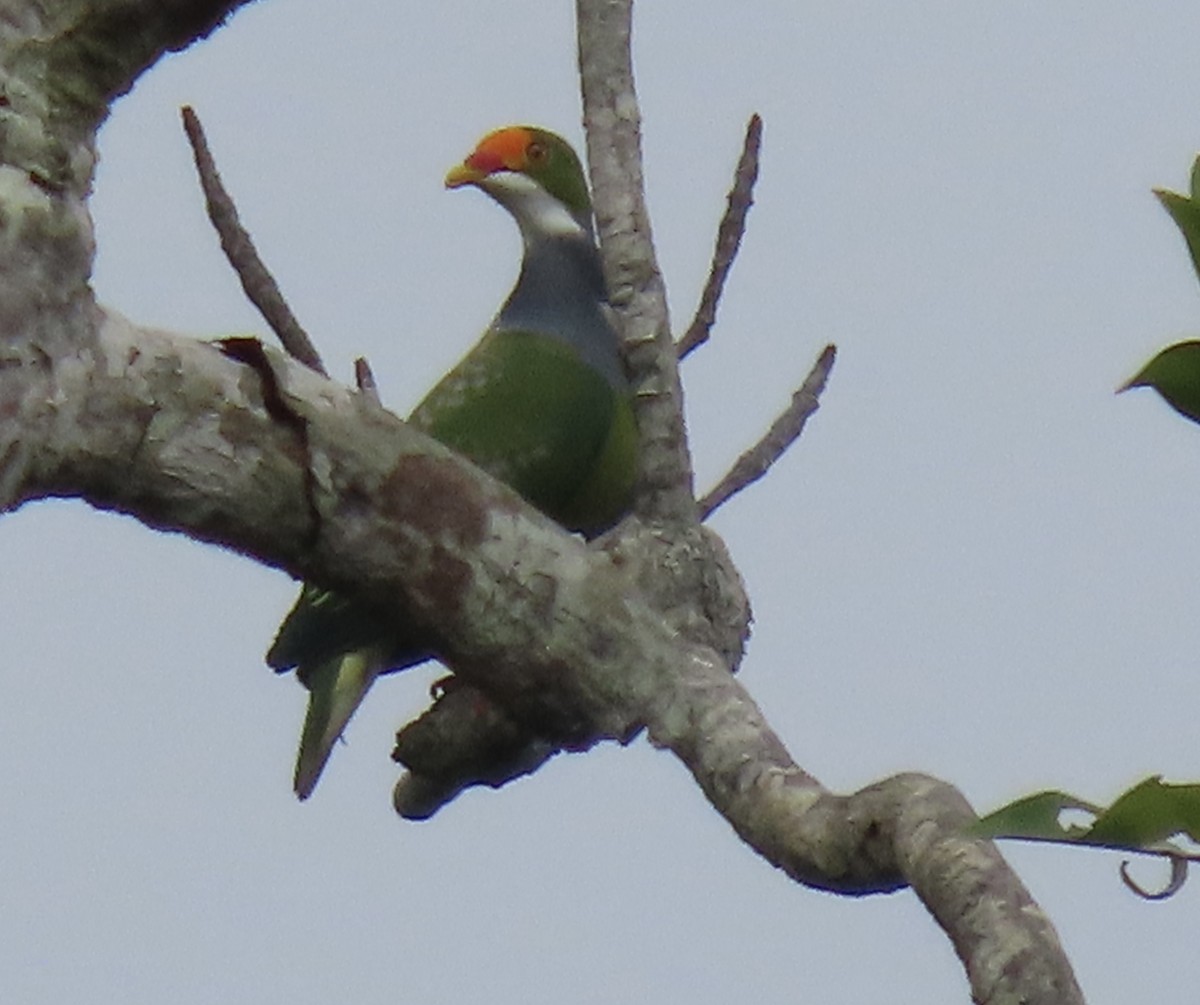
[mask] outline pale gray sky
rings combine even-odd
[[[823,406],[799,445],[770,477],[715,518],[752,591],[758,621],[742,677],[799,762],[833,788],[851,789],[900,770],[925,770],[958,784],[981,810],[1048,785],[1104,801],[1147,773],[1195,779],[1199,561],[1200,433],[1146,391],[1115,398],[1111,390],[1159,346],[1200,330],[1200,291],[1177,233],[1148,190],[1183,186],[1200,139],[1197,4],[659,2],[640,5],[635,36],[651,209],[677,328],[691,317],[747,115],[765,116],[762,183],[713,342],[685,364],[689,417],[702,489],[765,427],[827,340],[841,351]],[[17,1003],[500,1003],[721,1002],[966,1002],[967,986],[947,941],[909,892],[854,902],[797,888],[741,845],[676,762],[642,743],[559,760],[504,792],[472,791],[428,824],[403,823],[390,810],[392,731],[420,706],[432,669],[377,686],[309,804],[296,803],[289,784],[305,693],[260,662],[295,585],[245,560],[66,503],[33,505],[0,521],[0,601],[6,624],[0,728],[0,1000]],[[403,413],[476,337],[512,281],[520,248],[512,221],[476,192],[443,192],[440,179],[486,129],[516,121],[539,122],[580,140],[571,4],[556,2],[401,4],[297,0],[253,5],[208,41],[150,71],[104,127],[95,200],[100,298],[135,319],[205,336],[263,329],[225,265],[203,214],[176,108],[197,106],[226,180],[286,293],[343,380],[355,355],[369,355],[387,400]],[[1200,982],[1194,939],[1200,888],[1148,905],[1122,889],[1115,855],[1008,845],[1006,852],[1058,926],[1092,1005],[1186,999]],[[1134,864],[1146,884],[1166,879],[1160,864]]]

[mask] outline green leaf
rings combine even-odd
[[[1118,797],[1108,810],[1087,802],[1073,795],[1059,791],[1046,791],[1014,801],[979,820],[969,831],[974,837],[1011,838],[1070,844],[1080,844],[1159,854],[1200,861],[1200,851],[1190,850],[1168,840],[1182,836],[1200,843],[1200,783],[1176,784],[1163,782],[1161,776],[1151,776]],[[1062,823],[1062,814],[1064,810],[1084,811],[1094,816],[1090,826]]]
[[[1190,182],[1190,195],[1184,195],[1163,189],[1155,189],[1154,193],[1182,232],[1190,253],[1194,269],[1200,278],[1200,157],[1193,166]]]
[[[1071,843],[1078,841],[1090,828],[1074,825],[1065,825],[1060,821],[1063,810],[1079,810],[1097,816],[1103,809],[1085,802],[1070,794],[1055,790],[1049,790],[1019,799],[980,819],[970,830],[974,836],[992,838],[1014,838]]]
[[[1172,345],[1161,351],[1141,368],[1136,375],[1118,389],[1118,393],[1136,387],[1144,386],[1153,388],[1178,412],[1193,421],[1200,422],[1200,341],[1190,340]]]
[[[1161,842],[1176,835],[1185,835],[1200,843],[1200,784],[1165,784],[1159,776],[1152,776],[1121,795],[1090,829],[1089,839],[1096,842],[1127,848],[1141,848]]]

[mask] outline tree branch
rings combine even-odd
[[[739,456],[732,467],[698,503],[701,519],[707,519],[714,511],[740,491],[764,476],[767,472],[801,434],[808,419],[819,408],[819,401],[836,357],[836,347],[827,344],[800,388],[794,393],[789,407],[777,417],[763,437],[752,447]]]
[[[399,731],[392,759],[410,769],[396,784],[392,802],[398,814],[409,820],[428,819],[469,785],[488,785],[495,788],[535,771],[561,748],[538,738],[532,738],[480,689],[452,677],[457,682],[448,688],[425,714]]]
[[[60,114],[65,110],[86,132],[96,129],[107,115],[111,102],[129,90],[139,75],[167,51],[177,51],[210,34],[247,0],[58,0],[50,5],[6,0],[0,6],[0,21],[28,25],[33,10],[42,21],[39,32],[27,34],[28,39],[51,40],[50,45],[28,45],[14,62],[5,61],[7,66],[24,70],[40,67],[50,101]]]
[[[753,191],[758,174],[762,126],[762,119],[756,114],[749,119],[744,140],[743,148],[735,173],[733,186],[728,194],[726,211],[719,225],[710,272],[693,320],[686,333],[675,345],[680,361],[709,339],[724,286],[745,232],[746,218],[753,201]]]
[[[207,211],[227,259],[237,275],[246,294],[290,355],[319,373],[327,375],[319,353],[282,295],[276,282],[259,255],[249,234],[241,225],[235,204],[223,184],[211,153],[199,118],[190,106],[183,106],[181,115],[186,135],[192,148],[194,160],[205,197]]]
[[[373,372],[368,361],[365,357],[357,357],[354,362],[354,368],[356,385],[361,393],[378,405],[382,404]]]
[[[749,843],[799,881],[844,893],[882,892],[909,882],[949,931],[974,976],[978,1001],[999,1000],[1015,986],[1028,993],[1034,975],[1055,993],[1027,996],[1028,1002],[1077,1001],[1049,926],[990,843],[961,837],[971,812],[952,789],[927,779],[904,775],[849,797],[834,796],[794,765],[754,704],[713,650],[680,640],[630,585],[653,571],[595,552],[523,503],[514,493],[357,395],[266,349],[276,395],[303,423],[282,423],[245,367],[208,345],[136,328],[107,314],[92,345],[95,368],[71,367],[69,358],[51,368],[55,397],[72,405],[48,424],[33,413],[8,417],[0,427],[0,443],[31,429],[40,446],[19,498],[67,493],[236,550],[374,604],[431,629],[439,651],[467,681],[497,700],[517,722],[554,742],[580,747],[605,738],[628,740],[641,729],[682,758],[710,799]],[[979,982],[999,970],[1012,979],[987,990]],[[306,430],[307,450],[298,449],[299,428]],[[310,486],[309,470],[323,472]]]
[[[691,464],[684,423],[683,397],[671,334],[665,289],[654,252],[641,168],[640,114],[635,93],[630,51],[631,3],[602,0],[577,0],[577,27],[583,112],[594,207],[611,301],[619,318],[627,364],[633,380],[642,454],[642,474],[636,509],[645,518],[687,525],[696,521]]]

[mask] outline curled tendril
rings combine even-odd
[[[1188,873],[1188,860],[1180,856],[1169,856],[1171,863],[1171,876],[1167,885],[1159,891],[1150,891],[1140,886],[1131,876],[1128,870],[1129,860],[1122,861],[1120,868],[1120,876],[1126,887],[1143,899],[1154,901],[1166,899],[1176,894],[1183,886],[1187,879]]]

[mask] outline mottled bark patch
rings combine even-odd
[[[431,539],[452,542],[456,548],[466,549],[477,547],[483,542],[487,523],[487,503],[481,499],[473,481],[453,463],[441,458],[414,453],[399,457],[390,473],[381,484],[381,499],[390,511],[404,514],[404,521]]]
[[[447,614],[459,610],[463,594],[469,585],[473,573],[466,555],[483,542],[488,520],[486,502],[480,496],[471,479],[446,460],[419,454],[401,456],[380,486],[380,500],[386,512],[402,516],[404,523],[423,539],[426,560],[418,588],[423,606]]]

